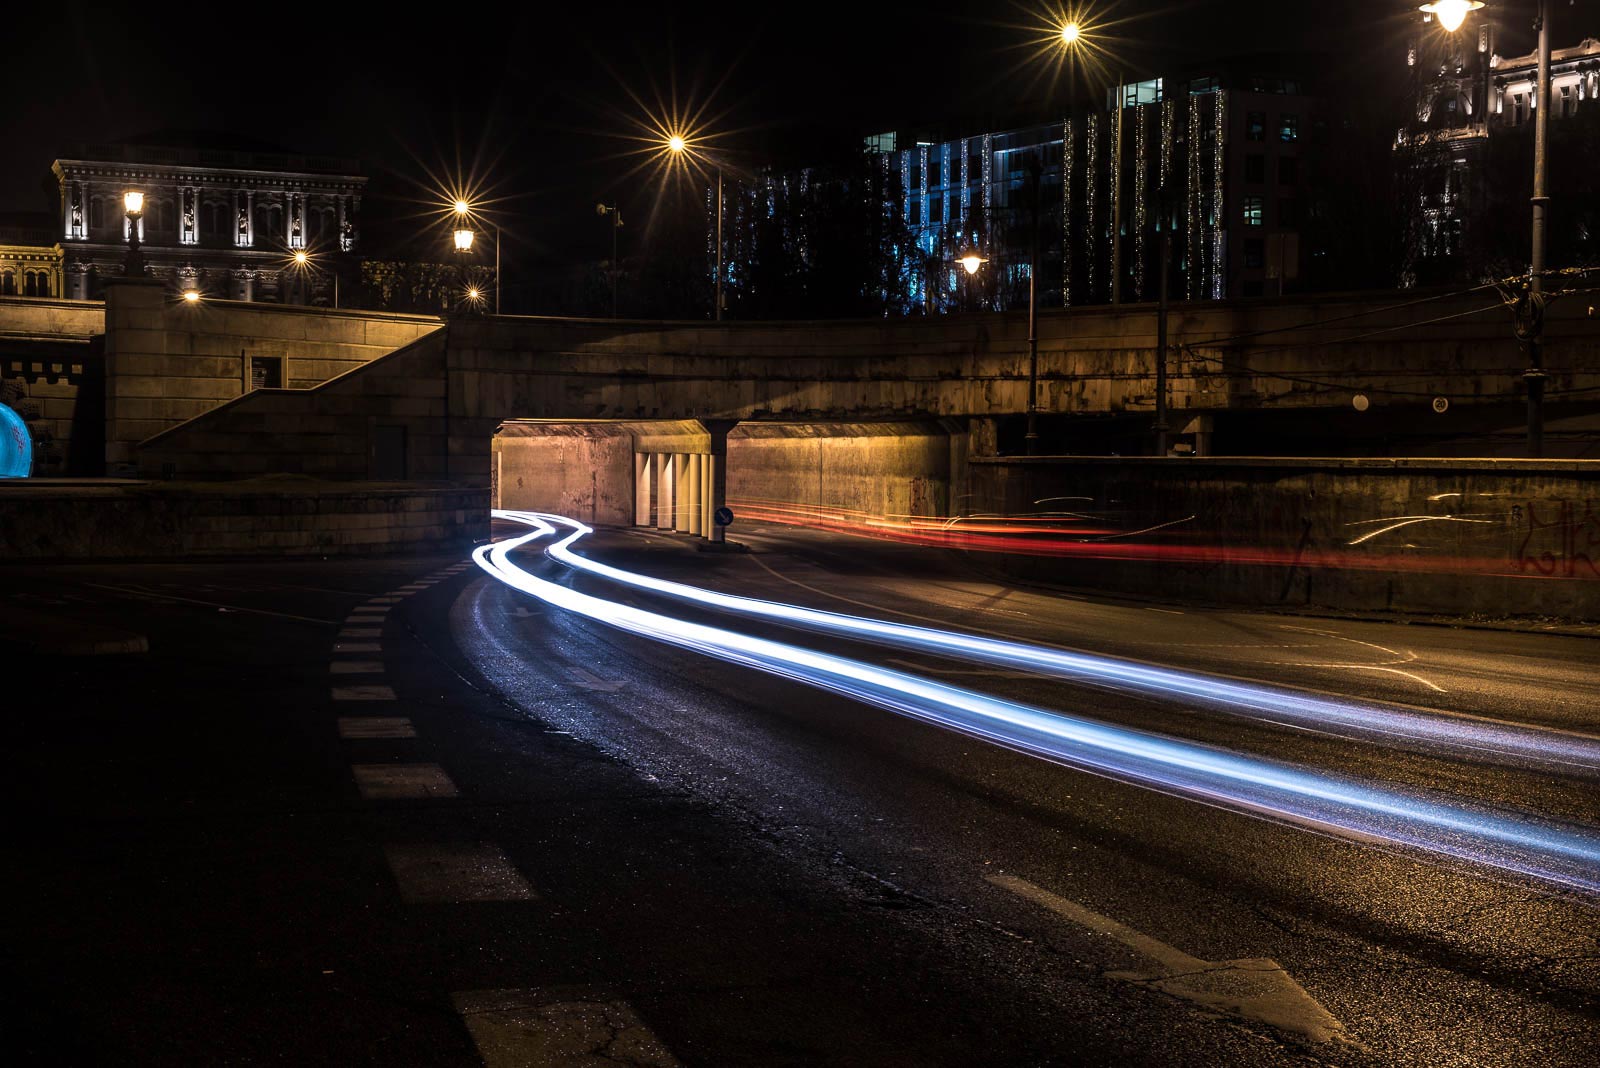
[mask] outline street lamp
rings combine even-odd
[[[128,241],[128,251],[125,258],[125,275],[131,277],[143,277],[146,272],[139,239],[139,226],[143,211],[144,195],[142,191],[130,189],[124,193],[124,207],[129,226]]]
[[[722,318],[723,304],[724,252],[723,225],[723,171],[720,163],[716,164],[717,183],[716,204],[716,276],[714,300],[714,319],[719,322]],[[680,134],[672,134],[667,138],[666,146],[669,151],[680,157],[690,150],[684,137]]]
[[[984,263],[989,261],[976,253],[968,253],[957,260],[969,276],[975,275]]]
[[[500,314],[501,308],[500,296],[501,290],[500,276],[501,270],[501,230],[499,222],[493,223],[495,234],[494,248],[495,254],[494,279],[494,314]],[[469,201],[457,198],[452,206],[457,219],[457,226],[465,226],[474,211]],[[460,245],[462,232],[470,232],[459,229],[455,231],[457,252],[470,252],[472,237],[467,237],[467,247]]]
[[[1081,36],[1081,28],[1076,21],[1067,21],[1060,27],[1060,40],[1064,46],[1073,46],[1078,42]]]
[[[612,319],[618,319],[618,296],[617,232],[623,224],[618,203],[608,206],[603,203],[596,203],[596,213],[601,216],[611,215],[612,252],[610,264],[612,307]]]
[[[1419,10],[1432,15],[1438,19],[1442,28],[1449,32],[1455,32],[1461,25],[1469,12],[1483,8],[1485,4],[1480,0],[1436,0],[1420,6]]]
[[[475,286],[468,288],[466,262],[472,250],[476,236],[473,230],[463,225],[453,230],[453,244],[456,255],[456,264],[457,282],[460,289],[465,290],[468,301],[475,303],[479,294]],[[457,314],[463,314],[467,307],[463,304],[453,304],[451,310]]]
[[[1542,456],[1544,420],[1543,409],[1546,374],[1543,365],[1545,243],[1547,227],[1546,165],[1550,100],[1550,0],[1537,0],[1537,79],[1535,101],[1535,151],[1531,208],[1532,221],[1531,252],[1525,314],[1518,317],[1529,323],[1524,333],[1519,326],[1519,336],[1525,336],[1530,364],[1523,374],[1527,389],[1527,436],[1529,452],[1534,459]],[[1436,0],[1418,9],[1437,17],[1445,30],[1458,30],[1468,13],[1486,6],[1479,0]]]

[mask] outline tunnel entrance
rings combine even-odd
[[[942,518],[960,510],[968,435],[937,421],[793,423],[710,421],[510,420],[498,427],[493,442],[492,499],[496,508],[554,512],[597,526],[647,527],[720,541],[724,530],[714,521],[717,509],[725,506],[747,519],[806,524],[898,522],[914,518]]]

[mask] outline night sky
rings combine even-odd
[[[652,106],[676,93],[684,108],[703,104],[732,148],[754,161],[803,159],[881,129],[922,129],[953,135],[1065,112],[1072,89],[1029,61],[1026,43],[1046,21],[1050,7],[936,0],[911,6],[863,3],[440,5],[422,20],[374,6],[310,5],[59,5],[60,15],[12,14],[7,54],[8,86],[36,86],[20,109],[8,104],[0,210],[47,208],[48,164],[68,142],[129,139],[158,130],[212,131],[300,151],[355,155],[378,187],[423,199],[429,174],[475,173],[499,203],[511,247],[533,258],[595,255],[609,238],[594,203],[619,199],[631,226],[650,208],[655,194],[647,174],[625,174],[636,160],[619,160],[640,109],[629,93]],[[1230,55],[1280,50],[1321,52],[1329,74],[1370,80],[1395,73],[1412,7],[1392,0],[1339,0],[1310,13],[1298,0],[1127,1],[1099,6],[1099,22],[1116,22],[1114,50],[1132,73]],[[1558,45],[1600,19],[1600,0],[1580,0],[1575,9],[1558,3]]]

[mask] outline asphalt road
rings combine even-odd
[[[26,1063],[175,1062],[857,1064],[1590,1064],[1600,1028],[1599,901],[1530,880],[1376,842],[1344,840],[1066,768],[770,675],[622,633],[547,606],[453,560],[69,567],[0,571],[0,605],[145,636],[149,652],[90,657],[6,651],[17,875],[5,933],[12,990],[0,1043]],[[949,554],[772,527],[738,532],[750,555],[696,553],[686,539],[640,532],[601,533],[580,551],[624,568],[757,597],[1024,640],[1420,709],[1600,736],[1593,639],[1116,603],[998,585]],[[1600,826],[1600,793],[1589,776],[1282,727],[1206,706],[832,639],[693,608],[573,572],[530,551],[523,567],[601,596],[877,663],[1064,712],[1585,828]]]

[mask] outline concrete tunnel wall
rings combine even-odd
[[[740,424],[727,435],[727,501],[735,511],[790,506],[883,515],[945,516],[959,493],[967,439],[937,422]],[[495,507],[558,512],[595,525],[674,527],[662,517],[663,484],[670,494],[673,478],[640,469],[641,457],[691,457],[708,452],[711,437],[697,421],[593,422],[530,422],[505,423],[493,440]],[[691,522],[676,527],[703,534]]]

